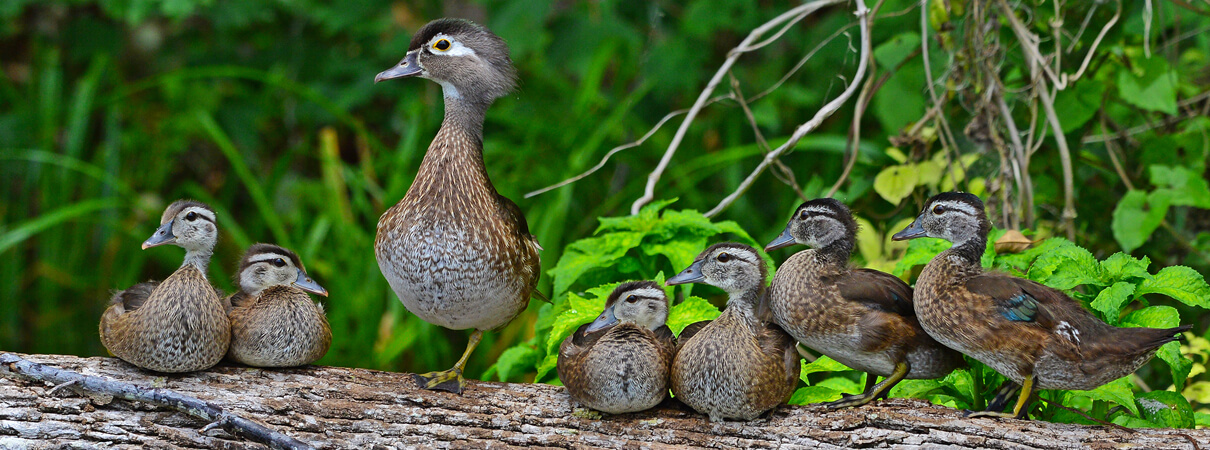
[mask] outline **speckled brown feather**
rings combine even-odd
[[[620,323],[587,334],[588,323],[582,326],[561,344],[557,364],[557,371],[570,396],[589,408],[614,414],[641,411],[651,408],[667,397],[669,371],[675,353],[676,345],[672,332],[666,325],[653,331],[631,323]]]
[[[230,316],[232,336],[228,356],[231,360],[256,367],[289,367],[310,364],[325,355],[329,348],[332,337],[331,329],[322,309],[301,289],[288,286],[271,286],[255,297],[242,292],[232,296]]]
[[[123,303],[112,304],[103,314],[99,327],[102,344],[114,355],[140,367],[161,372],[186,372],[206,369],[216,364],[226,352],[230,339],[229,322],[225,314],[218,294],[199,269],[191,265],[185,265],[155,287],[137,309],[128,312]],[[185,328],[178,324],[191,324]]]

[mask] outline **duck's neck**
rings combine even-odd
[[[468,188],[491,186],[483,160],[482,132],[486,105],[479,104],[463,99],[446,97],[445,114],[441,127],[425,155],[423,159],[413,188],[428,197],[435,195],[454,195],[460,192],[465,193]],[[483,189],[471,189],[478,192]]]
[[[763,282],[744,290],[735,292],[729,292],[729,296],[727,304],[727,309],[733,311],[747,322],[752,323],[757,322],[757,310],[761,297],[764,293],[765,287]]]
[[[853,244],[851,240],[838,239],[826,245],[815,250],[815,256],[818,262],[823,266],[842,268],[847,266],[852,252]]]
[[[453,97],[448,96],[444,97],[445,105],[444,118],[440,131],[455,131],[463,133],[481,143],[483,135],[482,131],[486,112],[490,104],[479,100],[474,100],[463,97]],[[482,148],[480,144],[479,148],[480,152]]]
[[[968,267],[981,267],[981,259],[986,249],[987,237],[985,234],[977,234],[972,236],[964,241],[955,243],[952,247],[944,252],[947,258]]]
[[[190,249],[186,249],[186,253],[182,267],[191,266],[199,270],[206,277],[208,266],[213,253],[213,247],[201,247],[203,248]]]

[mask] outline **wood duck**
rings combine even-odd
[[[672,332],[665,324],[668,314],[668,300],[663,289],[653,281],[637,281],[620,284],[607,299],[604,310],[596,320],[579,328],[561,344],[557,362],[557,373],[572,398],[592,409],[613,414],[643,411],[653,407],[667,397],[669,372],[675,352],[675,342]]]
[[[806,202],[799,206],[782,233],[766,246],[766,252],[802,243],[810,248],[794,254],[779,267],[769,291],[769,305],[774,321],[799,342],[852,368],[868,373],[865,392],[827,404],[834,408],[859,406],[886,395],[893,386],[904,378],[930,379],[944,376],[963,363],[961,354],[941,345],[927,335],[917,322],[913,308],[911,287],[898,278],[876,270],[851,268],[849,262],[855,241],[857,225],[849,209],[836,199],[822,198]],[[873,384],[878,375],[886,377],[881,383]]]
[[[997,272],[985,272],[980,262],[991,226],[980,199],[972,194],[952,192],[937,195],[927,201],[923,210],[911,225],[893,236],[897,240],[925,237],[943,238],[954,245],[933,258],[921,272],[916,285],[914,305],[921,326],[934,339],[987,365],[1022,387],[1011,413],[995,411],[975,412],[971,416],[1026,418],[1030,397],[1039,389],[1089,390],[1131,373],[1151,358],[1159,346],[1177,339],[1177,334],[1190,329],[1190,325],[1166,329],[1113,327],[1101,321],[1064,293],[1032,281]]]
[[[162,282],[141,283],[114,295],[99,324],[99,331],[102,343],[111,354],[141,368],[168,373],[204,370],[217,364],[227,351],[230,338],[230,325],[219,294],[209,283],[206,274],[217,236],[215,211],[207,205],[191,200],[180,200],[169,205],[162,215],[160,227],[142,245],[143,249],[172,243],[187,250],[182,266]]]
[[[705,283],[721,288],[729,294],[726,308],[717,319],[693,324],[683,330],[678,340],[678,350],[671,369],[671,389],[676,398],[716,422],[726,419],[751,420],[787,401],[797,386],[800,369],[799,356],[793,339],[775,324],[758,318],[764,299],[767,270],[764,262],[753,247],[735,243],[719,243],[704,250],[692,265],[677,275],[667,280],[665,284]]]
[[[406,77],[419,77],[433,80],[442,86],[445,103],[445,117],[419,168],[419,172],[404,198],[384,213],[378,222],[375,251],[380,270],[405,307],[425,321],[451,329],[474,329],[464,353],[450,370],[416,375],[420,387],[460,393],[465,383],[461,370],[485,331],[503,327],[524,310],[540,276],[539,246],[518,206],[495,191],[483,162],[482,131],[485,114],[491,102],[513,90],[516,77],[505,42],[483,26],[460,19],[439,19],[423,26],[412,39],[407,54],[399,64],[377,75],[375,81]]]
[[[238,275],[239,292],[229,297],[231,330],[231,342],[228,354],[229,359],[255,367],[289,367],[309,364],[321,358],[329,350],[332,334],[322,306],[312,301],[307,292],[328,296],[327,291],[308,276],[298,256],[293,252],[280,246],[262,243],[251,246],[241,260]]]

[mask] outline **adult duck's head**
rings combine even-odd
[[[419,77],[433,80],[442,86],[444,98],[465,101],[477,104],[489,104],[495,99],[506,95],[516,87],[516,73],[511,61],[507,44],[499,37],[483,26],[466,20],[445,18],[430,22],[422,27],[412,38],[408,52],[398,64],[378,74],[374,82],[405,77]]]

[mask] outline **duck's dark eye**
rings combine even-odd
[[[628,303],[634,303],[638,301],[640,299],[636,296],[634,295],[630,295],[624,300]]]
[[[193,221],[197,219],[198,215],[196,212],[189,212],[185,217],[185,219],[189,221]]]
[[[282,267],[286,266],[286,262],[281,258],[277,258],[271,262],[277,267]]]
[[[716,258],[719,262],[721,262],[725,263],[731,260],[733,256],[728,253],[724,252],[719,254]]]
[[[433,44],[433,48],[443,51],[448,50],[451,46],[450,41],[445,39],[441,39]]]
[[[939,205],[935,205],[932,209],[932,213],[936,215],[940,215],[946,211],[946,209],[943,205],[937,204]]]
[[[802,220],[806,220],[808,217],[808,212],[805,210],[804,210],[800,212],[799,217]]]

